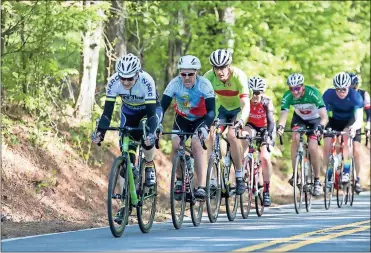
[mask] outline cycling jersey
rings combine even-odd
[[[261,128],[267,126],[267,116],[268,112],[272,112],[274,111],[274,107],[272,102],[271,99],[263,95],[260,102],[256,104],[251,100],[250,101],[250,115],[249,113],[248,123],[250,123],[257,127]]]
[[[283,97],[281,104],[281,110],[289,111],[290,105],[294,106],[294,112],[304,120],[309,120],[321,117],[318,112],[320,108],[325,107],[324,102],[320,93],[318,89],[314,87],[310,86],[304,86],[305,88],[304,95],[298,99],[293,96],[290,90],[286,91]]]
[[[370,99],[370,95],[364,90],[358,89],[357,91],[359,92],[362,97],[364,104],[364,109],[366,113],[366,122],[369,122],[371,119],[371,110]]]
[[[350,88],[347,96],[343,99],[339,98],[336,93],[336,89],[327,89],[323,96],[323,99],[325,103],[329,116],[335,119],[340,120],[348,120],[352,119],[355,115],[356,109],[363,108],[364,104],[361,95],[356,91]]]
[[[212,69],[205,73],[204,76],[206,78],[210,81],[216,94],[216,100],[218,107],[221,105],[227,110],[230,111],[241,107],[240,98],[249,97],[248,79],[245,73],[241,69],[231,66],[231,76],[228,81],[224,83],[219,80]]]
[[[128,90],[124,88],[120,81],[118,73],[113,74],[110,78],[107,85],[106,96],[106,101],[111,101],[115,102],[117,96],[120,96],[123,102],[122,107],[122,113],[130,115],[133,115],[137,113],[146,109],[145,104],[154,104],[157,102],[156,97],[156,92],[155,83],[153,79],[147,72],[141,71],[139,73],[139,77],[136,82],[132,88]]]
[[[207,79],[202,76],[198,76],[193,87],[191,88],[187,88],[183,85],[181,77],[178,76],[170,81],[164,92],[168,97],[175,98],[176,103],[174,105],[175,110],[177,114],[191,121],[198,119],[206,115],[205,99],[211,98],[215,98],[215,94],[211,84]]]

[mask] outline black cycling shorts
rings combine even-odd
[[[191,121],[177,114],[174,121],[173,126],[173,131],[179,130],[183,132],[188,132],[192,133],[196,132],[199,127],[204,124],[205,116],[202,117],[193,121]],[[186,139],[187,139],[191,136],[187,134]],[[172,135],[172,137],[175,137],[177,135]]]
[[[313,129],[317,127],[320,123],[321,122],[321,118],[317,118],[309,120],[304,120],[298,115],[294,112],[291,123],[291,129],[301,128],[306,129]],[[311,132],[306,133],[306,134],[308,138],[317,140],[317,136],[312,132]]]
[[[332,130],[341,131],[342,131],[350,126],[355,122],[355,118],[354,117],[348,120],[340,120],[330,117],[329,120],[328,124],[326,125],[325,129],[327,129],[331,128]],[[354,138],[353,137],[353,141],[361,142],[361,129],[357,129],[359,130],[356,130],[356,134]],[[324,134],[324,137],[332,137],[332,135],[330,134]]]

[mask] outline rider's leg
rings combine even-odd
[[[207,163],[207,152],[201,146],[199,138],[195,135],[192,139],[192,153],[194,158],[195,164],[195,170],[197,174],[197,176],[198,182],[196,182],[196,186],[204,188],[206,185]]]
[[[349,135],[345,134],[344,136],[343,134],[343,158],[344,162],[343,169],[342,178],[342,182],[346,183],[347,182],[349,181],[349,175],[351,163],[351,154],[352,150],[350,150],[349,146],[350,142],[350,138]],[[345,128],[344,131],[348,132],[348,128]]]
[[[267,146],[265,145],[261,147],[260,160],[261,158],[261,165],[263,172],[264,187],[263,194],[263,198],[264,206],[268,207],[269,206],[271,205],[270,194],[269,195],[270,180],[272,173],[272,169],[271,156],[269,151],[268,153]],[[270,146],[271,150],[274,147]]]
[[[292,186],[293,182],[293,179],[295,164],[297,152],[300,138],[300,135],[297,133],[292,133],[291,148],[291,152],[292,168],[293,172],[291,179],[290,178],[289,182]]]
[[[236,194],[239,195],[243,194],[246,188],[246,186],[242,178],[243,174],[242,167],[242,161],[243,157],[242,144],[241,140],[237,139],[235,135],[235,129],[233,128],[228,128],[228,140],[230,144],[230,150],[235,170],[236,174],[235,173],[236,181]]]
[[[315,196],[322,194],[322,186],[320,182],[320,170],[321,164],[318,144],[317,139],[317,137],[313,135],[312,134],[309,138],[308,148],[310,155],[311,161],[310,161],[313,167],[314,173],[314,186],[312,194]]]
[[[360,179],[361,167],[361,160],[360,153],[361,145],[360,141],[361,141],[360,131],[357,131],[357,133],[354,139],[353,144],[353,153],[355,165],[356,175],[356,186],[355,191],[359,194],[362,190]]]
[[[328,160],[330,153],[331,149],[331,145],[332,139],[330,136],[325,136],[324,140],[323,149],[323,168],[325,168],[326,169],[325,172],[326,173],[327,168],[328,164]],[[332,174],[331,174],[327,176],[329,176],[329,178],[331,178]]]

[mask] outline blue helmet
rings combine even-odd
[[[359,79],[358,75],[357,75],[354,73],[348,73],[351,78],[351,85],[359,85]]]

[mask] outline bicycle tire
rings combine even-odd
[[[330,208],[331,204],[332,197],[334,188],[335,177],[335,173],[337,173],[337,168],[333,168],[334,166],[334,162],[332,154],[331,154],[328,161],[329,161],[326,169],[325,178],[324,195],[324,199],[325,209],[327,210]],[[330,167],[334,171],[332,172],[331,179],[329,180],[328,176]],[[330,181],[331,182],[330,188],[326,187],[326,183]]]
[[[204,201],[200,201],[195,199],[193,199],[190,204],[190,207],[191,219],[194,226],[199,226],[202,220],[203,210],[203,205]]]
[[[303,178],[302,171],[303,167],[302,165],[303,161],[301,157],[297,156],[296,158],[294,170],[293,186],[294,196],[294,205],[296,213],[298,214],[300,213],[301,205],[303,201]],[[301,182],[299,186],[298,184],[298,176],[299,172],[301,176]],[[299,200],[298,202],[298,198],[299,196]]]
[[[310,157],[308,157],[310,164],[310,175],[305,175],[306,181],[307,189],[304,193],[306,210],[308,212],[310,212],[312,204],[312,193],[314,190],[314,170],[312,165],[310,161]],[[309,187],[308,185],[308,177],[310,177]]]
[[[228,170],[227,171],[227,178],[224,177],[224,174],[223,176],[224,180],[224,184],[226,187],[226,193],[225,198],[226,210],[227,216],[229,221],[233,221],[235,219],[237,211],[238,205],[237,197],[236,192],[236,187],[230,186],[232,181],[230,180],[231,168],[234,167],[233,163],[228,167],[224,167],[224,171]],[[227,181],[229,185],[227,187]]]
[[[337,205],[339,209],[340,208],[341,208],[343,204],[345,199],[345,195],[344,193],[349,186],[350,185],[343,185],[341,179],[340,173],[339,172],[338,180],[337,184],[338,186],[336,190]],[[335,175],[335,179],[336,181],[336,177]]]
[[[251,165],[249,166],[246,165],[251,164],[251,159],[247,158],[245,158],[243,162],[243,167],[245,172],[243,177],[244,181],[246,184],[246,189],[244,193],[240,195],[240,204],[241,214],[243,218],[243,219],[247,219],[250,212],[252,200],[252,178]]]
[[[143,233],[148,233],[150,230],[152,226],[155,216],[156,211],[157,195],[157,181],[153,186],[149,187],[145,186],[145,160],[146,159],[142,158],[140,169],[141,181],[140,190],[138,195],[139,195],[140,204],[137,207],[137,214],[138,222],[140,229]],[[149,208],[149,215],[143,213],[143,208],[145,207],[148,206]],[[150,197],[152,201],[151,201],[147,204],[144,200],[150,199]],[[145,219],[148,215],[148,220],[149,221],[145,222]],[[154,169],[156,175],[156,169],[154,163]]]
[[[111,168],[109,180],[108,190],[107,205],[107,210],[109,225],[111,232],[114,237],[121,237],[124,232],[126,226],[128,222],[128,220],[130,205],[129,183],[128,176],[127,164],[125,164],[125,169],[120,166],[128,161],[119,157],[120,158],[116,158]],[[122,214],[121,224],[118,224],[119,226],[114,225],[117,224],[114,220],[115,216],[117,212],[113,212],[113,205],[112,201],[118,193],[115,193],[115,189],[117,185],[119,178],[120,168],[125,170],[123,174],[125,179],[124,190],[120,197],[120,207],[119,211],[122,207],[124,211]],[[118,184],[119,189],[120,191],[120,184]],[[121,198],[126,197],[123,199]]]
[[[170,200],[171,210],[172,222],[174,226],[176,229],[180,229],[182,225],[183,222],[186,203],[186,193],[183,186],[182,189],[181,194],[175,194],[175,184],[177,179],[176,176],[176,172],[178,168],[182,170],[181,177],[182,185],[184,186],[185,184],[184,179],[185,174],[184,170],[180,167],[180,164],[183,163],[183,169],[185,165],[185,162],[182,158],[181,160],[178,154],[174,156],[173,161],[170,190]],[[176,211],[176,205],[179,201],[180,203],[180,209],[179,216],[177,216]],[[175,200],[177,196],[178,200]]]
[[[355,193],[356,183],[356,174],[354,161],[354,157],[352,157],[352,165],[350,178],[351,180],[351,187],[349,192],[350,194],[349,199],[350,197],[350,206],[353,206]]]
[[[207,172],[206,185],[206,190],[207,194],[206,203],[208,216],[209,220],[211,223],[215,223],[217,220],[219,214],[221,201],[221,183],[220,168],[216,162],[215,157],[215,156],[211,155],[209,160]],[[213,174],[214,170],[216,174],[216,189],[210,189],[211,187],[211,181]],[[215,207],[214,209],[212,203],[214,199],[215,201]],[[212,210],[215,209],[214,211]]]

